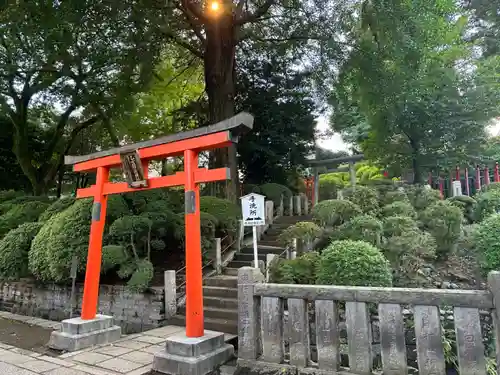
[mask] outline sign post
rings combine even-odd
[[[257,234],[257,226],[265,225],[265,196],[254,193],[251,193],[240,198],[242,206],[243,224],[245,226],[253,226],[253,238],[254,260],[254,267],[258,269],[258,257]]]

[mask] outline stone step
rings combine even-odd
[[[204,313],[204,317],[209,319],[213,319],[225,321],[238,321],[238,309],[222,309],[210,307],[204,307],[203,311]],[[186,316],[186,312],[184,307],[178,309],[178,315]]]
[[[237,297],[237,289],[235,288],[220,287],[210,286],[204,286],[203,289],[203,295],[209,297],[217,297],[228,298],[232,298],[236,299]]]
[[[292,225],[298,222],[305,221],[311,221],[312,219],[312,215],[303,215],[301,216],[283,216],[277,219],[273,224],[290,224]]]
[[[263,236],[262,236],[259,242],[263,242],[261,241],[268,242],[273,242],[278,244],[278,246],[283,246],[281,242],[279,241],[279,237],[277,236],[271,236],[265,235]]]
[[[233,261],[240,262],[252,262],[254,259],[253,248],[251,253],[243,253],[241,252],[234,255]],[[263,254],[258,252],[258,259],[263,261],[266,262],[266,254]]]
[[[262,247],[258,247],[258,254],[261,255],[272,254],[276,254],[278,255],[282,253],[285,249],[286,248],[280,247],[268,247],[260,246]],[[253,254],[253,248],[249,247],[244,247],[246,248],[242,248],[239,254]]]
[[[280,247],[283,245],[277,241],[266,241],[260,240],[262,241],[258,241],[258,245],[261,246],[267,246]]]
[[[227,267],[232,268],[251,267],[253,262],[251,261],[231,261],[227,266]]]
[[[238,324],[237,320],[233,321],[222,319],[216,319],[205,317],[204,320],[204,329],[220,332],[227,334],[238,335]],[[180,325],[185,326],[185,315],[177,315],[169,319],[169,324]]]
[[[223,287],[230,288],[237,288],[237,277],[229,276],[224,276],[218,276],[206,278],[204,281],[204,285],[207,286]]]
[[[225,275],[232,276],[237,276],[238,274],[238,268],[225,268],[223,272],[224,272]]]
[[[225,309],[235,309],[235,311],[238,307],[238,300],[235,298],[224,298],[218,297],[204,296],[203,300],[204,302],[204,306],[209,307]]]

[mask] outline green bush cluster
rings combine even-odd
[[[205,196],[200,198],[200,209],[201,211],[209,214],[217,220],[219,230],[226,232],[231,231],[236,231],[238,227],[238,221],[241,217],[241,211],[240,206],[237,205],[228,200],[210,196]]]
[[[47,221],[49,219],[53,216],[63,211],[75,203],[76,199],[73,197],[66,197],[58,200],[53,203],[40,215],[39,220],[41,222]]]
[[[474,244],[478,254],[481,268],[486,273],[491,271],[500,269],[500,214],[493,214],[480,223],[473,233]]]
[[[376,246],[380,246],[383,230],[383,226],[381,221],[374,217],[367,215],[361,215],[355,217],[338,227],[331,238],[339,240],[347,240],[345,239],[364,241]]]
[[[4,236],[6,233],[22,224],[37,221],[40,215],[48,208],[49,204],[47,203],[36,201],[29,201],[27,202],[13,205],[12,208],[5,213],[0,217],[0,237]]]
[[[341,177],[339,177],[337,173],[329,173],[320,175],[319,182],[319,201],[337,199],[337,195],[339,190],[340,190],[344,187],[344,183]]]
[[[361,241],[344,240],[342,241],[333,241],[321,254],[317,268],[317,278],[316,283],[326,285],[343,285],[385,287],[392,286],[392,271],[389,263],[380,250],[368,243]]]
[[[334,199],[320,202],[314,206],[312,211],[313,217],[323,227],[340,225],[352,218],[361,214],[362,212],[361,208],[357,205],[347,200],[338,200]]]
[[[317,265],[319,258],[319,253],[315,252],[310,252],[304,254],[301,256],[291,260],[287,260],[276,258],[270,266],[269,275],[271,282],[285,284],[315,284],[316,280]]]
[[[391,216],[383,219],[383,232],[385,237],[400,236],[408,232],[413,232],[418,230],[418,224],[415,220],[410,217],[406,216]]]
[[[437,256],[443,258],[447,257],[456,250],[456,245],[461,236],[463,217],[462,211],[457,207],[447,201],[438,201],[429,207],[422,213],[421,218],[422,222],[435,239],[437,244]]]
[[[381,211],[381,216],[383,217],[400,216],[404,216],[412,218],[416,218],[417,216],[416,212],[412,205],[407,201],[397,201],[390,204],[384,206]]]
[[[299,222],[289,227],[280,234],[278,238],[279,242],[286,246],[292,244],[294,239],[300,239],[306,242],[310,242],[319,237],[322,233],[322,229],[317,225],[311,222]]]
[[[405,191],[411,203],[417,211],[422,211],[441,200],[441,193],[437,190],[433,189],[429,189],[427,185],[411,185],[406,187]]]
[[[379,197],[377,191],[373,188],[360,185],[353,188],[343,189],[344,198],[358,205],[363,213],[370,214],[376,214],[379,208]]]
[[[482,193],[476,194],[475,199],[477,203],[476,204],[474,212],[474,218],[476,222],[481,222],[489,216],[496,213],[500,212],[500,190],[493,189]]]
[[[477,203],[475,199],[471,197],[463,195],[461,196],[451,197],[447,199],[451,204],[459,208],[462,212],[462,213],[468,224],[472,224],[475,220],[475,212]]]
[[[403,188],[398,188],[394,190],[386,190],[381,192],[379,188],[379,192],[380,200],[382,206],[385,206],[390,205],[396,202],[404,202],[409,203],[411,204],[407,194],[406,193]]]
[[[6,236],[0,241],[0,277],[3,279],[10,279],[17,280],[21,278],[29,276],[28,261],[28,256],[31,244],[34,238],[42,226],[44,224],[35,222],[36,223],[25,223],[14,229],[8,232]]]

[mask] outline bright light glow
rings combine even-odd
[[[211,10],[214,11],[218,11],[219,9],[219,3],[217,1],[213,1],[210,6]]]

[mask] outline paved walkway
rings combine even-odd
[[[184,327],[170,325],[138,334],[128,335],[111,344],[98,346],[83,350],[64,354],[54,357],[41,354],[0,343],[0,374],[20,375],[143,375],[150,372],[154,354],[162,350],[168,337],[184,331]],[[13,320],[22,321],[33,325],[37,325],[47,328],[56,329],[60,328],[60,323],[41,319],[0,312],[0,317]],[[231,368],[222,369],[224,373],[232,373]],[[226,340],[236,337],[233,335],[227,335]]]

